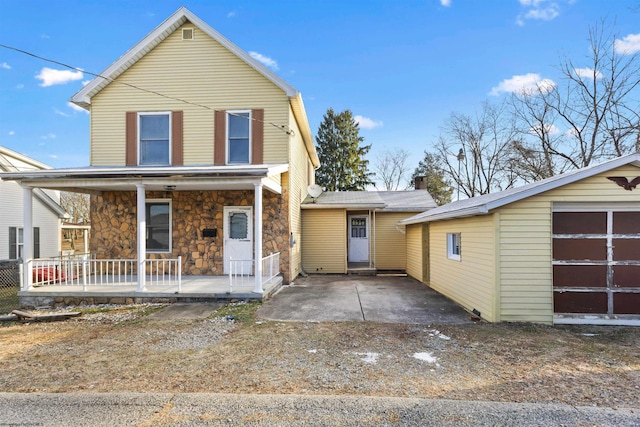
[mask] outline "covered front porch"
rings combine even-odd
[[[90,168],[75,170],[51,170],[40,173],[29,172],[2,177],[19,181],[24,189],[24,239],[20,297],[23,305],[49,305],[53,301],[79,301],[84,303],[158,300],[247,299],[263,300],[287,279],[289,233],[286,197],[280,184],[281,174],[288,170],[287,165],[250,165],[239,167]],[[91,255],[85,254],[64,258],[34,259],[31,235],[32,195],[34,187],[91,193],[92,237],[90,247]]]

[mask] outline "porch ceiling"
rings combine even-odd
[[[124,167],[112,168],[94,167],[78,169],[60,169],[0,174],[0,179],[18,181],[23,186],[76,192],[93,193],[105,191],[136,191],[136,186],[142,184],[150,191],[201,191],[224,190],[253,190],[256,184],[261,184],[269,191],[279,194],[283,191],[278,179],[281,173],[288,171],[288,164],[268,165],[183,167],[153,167],[149,168],[133,167]]]

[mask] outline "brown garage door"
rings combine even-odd
[[[553,265],[554,309],[555,313],[566,313],[608,315],[640,314],[640,211],[617,211],[610,210],[587,212],[553,212]]]

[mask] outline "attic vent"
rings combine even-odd
[[[182,31],[182,39],[185,40],[193,40],[194,38],[194,29],[192,28],[183,28]]]

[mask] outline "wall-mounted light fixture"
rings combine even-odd
[[[165,185],[164,188],[165,191],[174,191],[176,188],[176,186],[174,185]]]

